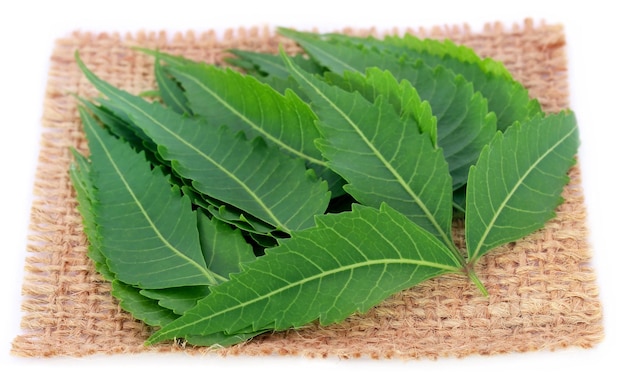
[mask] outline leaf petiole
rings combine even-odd
[[[471,265],[466,267],[466,272],[471,281],[477,286],[483,296],[487,297],[490,295],[489,294],[486,288],[476,274],[476,273]]]

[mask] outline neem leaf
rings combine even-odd
[[[163,326],[174,321],[178,316],[167,308],[160,306],[157,301],[141,294],[140,289],[123,283],[119,281],[115,280],[111,282],[111,294],[118,299],[121,307],[132,314],[134,318],[138,319],[151,326]]]
[[[176,287],[161,289],[141,289],[139,292],[141,296],[157,301],[160,307],[165,308],[178,315],[182,315],[188,310],[196,306],[198,301],[210,294],[210,287],[206,286],[188,286],[186,287]],[[161,327],[163,324],[159,324]]]
[[[537,116],[526,122],[512,126],[504,134],[498,133],[494,139],[482,152],[476,166],[471,169],[467,188],[466,237],[469,262],[474,262],[487,251],[503,244],[516,240],[541,228],[547,221],[555,216],[555,209],[562,201],[561,194],[563,187],[568,181],[567,173],[573,164],[579,142],[576,121],[572,113],[564,112],[544,118]]]
[[[431,66],[419,59],[391,54],[385,50],[357,45],[349,39],[329,40],[317,35],[281,29],[282,33],[298,42],[313,58],[333,72],[341,74],[352,71],[364,73],[372,67],[390,71],[398,81],[406,80],[414,87],[422,101],[427,101],[431,108],[433,114],[437,119],[437,144],[443,149],[453,180],[454,190],[466,184],[469,167],[475,163],[483,146],[491,140],[497,128],[496,116],[489,112],[487,100],[462,76],[442,66]]]
[[[307,97],[294,83],[281,57],[277,54],[254,52],[234,49],[230,51],[238,57],[225,59],[230,64],[236,66],[244,70],[247,75],[253,76],[260,81],[269,85],[280,93],[284,93],[288,90],[295,92],[299,97],[306,101]],[[323,74],[325,69],[309,58],[305,57],[301,54],[297,54],[292,57],[296,64],[306,71],[315,74]]]
[[[271,326],[275,331],[304,325],[318,319],[324,325],[340,321],[355,312],[364,312],[390,295],[401,290],[443,273],[459,272],[461,264],[452,252],[436,238],[413,223],[403,215],[383,204],[380,210],[358,205],[350,212],[323,215],[316,218],[316,226],[310,229],[294,232],[291,238],[282,240],[279,246],[270,250],[228,281],[212,288],[210,295],[199,302],[197,306],[152,335],[146,343],[151,344],[167,339],[209,335],[219,332],[229,334],[240,331],[264,330]]]
[[[236,55],[239,59],[227,58],[226,61],[242,68],[248,73],[255,71],[260,75],[256,76],[276,77],[286,81],[290,75],[289,71],[287,70],[281,57],[276,54],[249,51],[237,49],[233,49],[229,51]],[[297,65],[306,71],[315,74],[322,74],[325,70],[314,61],[305,57],[301,54],[296,54],[291,57]]]
[[[215,128],[225,125],[236,131],[243,131],[249,139],[260,137],[292,156],[303,159],[309,167],[313,168],[320,177],[328,182],[331,189],[342,184],[336,174],[329,170],[319,151],[315,148],[314,141],[321,136],[315,124],[317,118],[308,105],[289,88],[283,95],[271,87],[248,75],[244,75],[229,68],[220,68],[213,65],[198,63],[183,63],[170,59],[168,71],[183,87],[191,109],[194,114],[204,117],[209,125]],[[341,193],[334,189],[336,195]]]
[[[497,116],[498,128],[504,130],[517,121],[523,121],[536,115],[542,115],[540,104],[536,99],[530,98],[528,91],[522,84],[516,81],[502,63],[489,58],[481,58],[471,49],[465,46],[458,45],[449,40],[424,39],[408,34],[402,36],[386,36],[382,39],[371,37],[359,37],[336,34],[328,34],[324,35],[301,32],[281,27],[280,33],[301,43],[307,49],[312,49],[306,45],[316,44],[323,41],[332,44],[341,42],[345,45],[355,45],[362,48],[374,49],[413,61],[420,60],[432,67],[443,66],[464,77],[467,81],[472,83],[476,91],[480,92],[489,102],[489,110],[494,112]],[[349,54],[343,54],[337,56],[351,58]]]
[[[497,115],[499,129],[504,130],[517,121],[521,122],[538,115],[543,115],[540,104],[537,99],[530,98],[528,91],[522,84],[515,80],[503,64],[488,57],[483,59],[468,47],[456,44],[449,40],[441,41],[429,39],[421,39],[406,33],[405,37],[389,36],[385,38],[387,48],[393,44],[397,49],[396,54],[405,54],[411,57],[422,59],[430,65],[442,65],[460,74],[473,84],[476,90],[480,91],[488,100],[490,109]]]
[[[234,130],[243,130],[249,139],[260,136],[294,156],[299,157],[310,163],[325,166],[320,153],[312,142],[321,135],[315,125],[316,116],[304,102],[290,91],[283,95],[252,77],[243,75],[231,69],[224,69],[211,65],[197,63],[180,66],[171,66],[167,69],[182,85],[188,98],[193,112],[206,118],[210,126],[216,128],[222,125],[227,125]]]
[[[407,117],[415,120],[420,131],[430,136],[433,146],[437,146],[437,119],[433,115],[429,102],[422,101],[416,90],[408,81],[404,80],[397,84],[391,72],[387,71],[382,72],[377,68],[373,67],[366,70],[366,75],[356,72],[346,71],[341,75],[333,73],[326,73],[325,78],[329,83],[342,88],[349,92],[358,92],[371,103],[375,102],[376,98],[382,95],[393,106],[400,117],[403,118]]]
[[[97,201],[92,203],[94,218],[98,231],[101,252],[106,258],[107,265],[119,280],[127,284],[147,288],[160,288],[178,286],[217,284],[218,275],[208,270],[201,250],[198,233],[196,215],[191,209],[189,198],[180,196],[179,190],[171,188],[168,181],[159,169],[151,170],[150,165],[143,154],[135,152],[129,145],[106,132],[82,109],[81,118],[89,142],[91,166],[91,179]]]
[[[234,229],[229,225],[215,218],[210,218],[201,212],[198,212],[198,227],[200,235],[200,242],[207,266],[210,270],[226,278],[231,274],[239,272],[243,264],[256,260],[252,247],[245,240],[240,229]]]
[[[313,226],[313,216],[325,212],[329,199],[326,183],[318,180],[312,172],[306,170],[303,161],[287,156],[276,148],[269,147],[264,141],[258,138],[251,141],[227,128],[209,128],[204,120],[186,117],[155,103],[149,103],[142,99],[116,88],[96,77],[77,57],[80,67],[93,84],[133,120],[159,147],[159,154],[172,163],[173,168],[180,176],[193,180],[194,188],[208,195],[233,205],[286,232]]]
[[[216,348],[225,347],[240,343],[245,342],[258,335],[267,331],[242,332],[231,334],[224,334],[223,332],[219,332],[206,336],[190,336],[185,339],[186,344],[199,346]]]
[[[91,179],[91,168],[88,159],[75,150],[71,150],[74,158],[69,170],[71,182],[76,192],[76,198],[78,203],[77,208],[82,217],[83,231],[89,243],[87,255],[92,261],[96,269],[106,280],[111,281],[115,279],[115,274],[111,272],[106,262],[106,258],[101,251],[100,246],[100,239],[93,209],[93,203],[96,199],[94,192],[94,188]]]
[[[159,91],[159,95],[165,104],[170,108],[178,113],[191,115],[192,112],[188,105],[188,100],[186,95],[178,82],[170,76],[161,63],[159,59],[156,59],[154,69],[155,77]]]
[[[197,301],[208,294],[208,288],[195,287],[191,288],[175,288],[156,290],[141,290],[113,280],[112,285],[112,295],[119,299],[121,307],[132,314],[134,318],[138,319],[151,326],[164,326],[179,317],[175,312],[181,313],[195,306]],[[186,344],[214,347],[221,346],[228,346],[246,341],[265,331],[257,331],[253,332],[239,332],[232,334],[227,334],[220,332],[205,336],[190,336],[186,338]]]
[[[416,223],[437,236],[450,247],[454,246],[451,240],[452,192],[451,179],[442,150],[434,148],[430,136],[421,133],[413,118],[401,118],[384,96],[378,96],[373,104],[356,92],[348,92],[338,87],[330,85],[294,65],[287,59],[287,64],[294,78],[307,93],[320,120],[318,124],[324,137],[317,144],[329,163],[330,167],[342,176],[348,183],[345,187],[346,191],[362,204],[377,207],[384,202],[406,215]],[[390,86],[399,86],[395,79],[387,77]],[[371,70],[370,75],[376,76],[376,72]]]

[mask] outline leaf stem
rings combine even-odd
[[[476,274],[472,266],[467,266],[466,268],[466,272],[468,276],[472,281],[478,288],[483,296],[487,297],[490,295],[489,294],[486,288]]]

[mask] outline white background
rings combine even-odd
[[[20,375],[98,378],[128,375],[157,378],[210,377],[298,378],[304,375],[331,378],[387,378],[408,376],[414,378],[512,379],[557,377],[563,379],[594,378],[626,378],[623,367],[608,371],[623,360],[625,338],[623,289],[626,279],[624,232],[625,206],[621,188],[624,165],[625,68],[622,53],[624,42],[624,26],[615,2],[597,0],[592,2],[538,1],[398,1],[394,0],[362,1],[317,0],[310,3],[291,1],[251,1],[221,0],[217,6],[208,1],[75,1],[57,0],[53,1],[4,1],[0,7],[0,137],[2,159],[0,251],[1,304],[0,367],[5,374],[16,368]],[[379,28],[469,24],[475,32],[487,22],[501,21],[508,26],[528,18],[565,25],[570,81],[571,105],[578,118],[582,143],[579,153],[594,257],[593,264],[597,274],[604,311],[605,339],[593,349],[567,349],[558,351],[438,360],[392,361],[285,358],[250,358],[188,357],[183,355],[93,356],[84,358],[26,359],[9,356],[11,340],[19,333],[21,286],[33,182],[39,145],[43,99],[49,59],[55,39],[66,36],[73,30],[115,32],[146,30],[184,31],[213,29],[219,32],[230,27],[269,26],[318,27],[323,31],[347,26]]]

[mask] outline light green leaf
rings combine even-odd
[[[338,87],[330,85],[298,68],[286,60],[293,76],[312,101],[312,107],[320,119],[319,124],[324,136],[317,144],[329,163],[330,167],[342,176],[349,183],[345,187],[346,191],[362,204],[377,207],[384,202],[399,211],[446,243],[449,247],[453,247],[451,236],[452,192],[451,179],[442,151],[433,147],[430,137],[421,133],[414,119],[400,117],[385,96],[378,96],[373,104],[357,92],[348,92]],[[398,86],[398,81],[387,77],[389,86]],[[385,78],[376,74],[376,70],[368,73],[377,79]]]
[[[200,247],[196,217],[188,197],[181,197],[178,189],[172,189],[160,169],[151,170],[150,165],[143,154],[135,152],[129,145],[109,134],[96,123],[94,119],[81,109],[81,118],[89,143],[91,166],[91,181],[95,192],[92,207],[100,241],[100,251],[106,258],[107,265],[120,281],[130,285],[148,288],[195,285],[208,285],[217,283],[216,274],[208,270]]]
[[[563,187],[568,181],[567,173],[573,164],[579,142],[576,121],[573,114],[564,112],[544,118],[537,116],[525,123],[514,125],[503,134],[498,133],[494,139],[483,151],[475,167],[471,169],[467,190],[466,235],[469,263],[474,262],[490,249],[518,239],[539,229],[550,219],[555,216],[555,209],[562,201],[561,194]]]
[[[247,341],[256,336],[267,331],[257,331],[253,332],[244,332],[229,334],[224,334],[223,332],[219,332],[206,336],[190,336],[185,339],[185,344],[195,346],[218,348],[226,347]]]
[[[251,214],[285,232],[304,228],[313,225],[313,216],[324,212],[330,200],[326,183],[319,180],[312,172],[305,169],[304,162],[286,155],[276,148],[272,148],[259,138],[249,141],[239,134],[235,134],[228,128],[211,128],[202,120],[189,118],[116,88],[98,78],[79,60],[80,67],[91,82],[134,121],[159,147],[160,155],[172,163],[173,168],[181,177],[191,179],[195,188],[211,197],[218,199]]]
[[[292,238],[281,241],[280,245],[252,263],[229,281],[212,288],[211,294],[178,319],[152,335],[146,343],[151,344],[168,339],[207,335],[223,332],[227,334],[240,331],[263,331],[270,327],[276,330],[282,330],[307,324],[317,319],[324,325],[340,321],[355,312],[364,312],[392,294],[443,273],[459,272],[461,264],[452,253],[439,240],[413,223],[406,217],[384,204],[379,211],[373,208],[355,205],[353,212],[323,215],[316,218],[316,227],[294,233]]]

